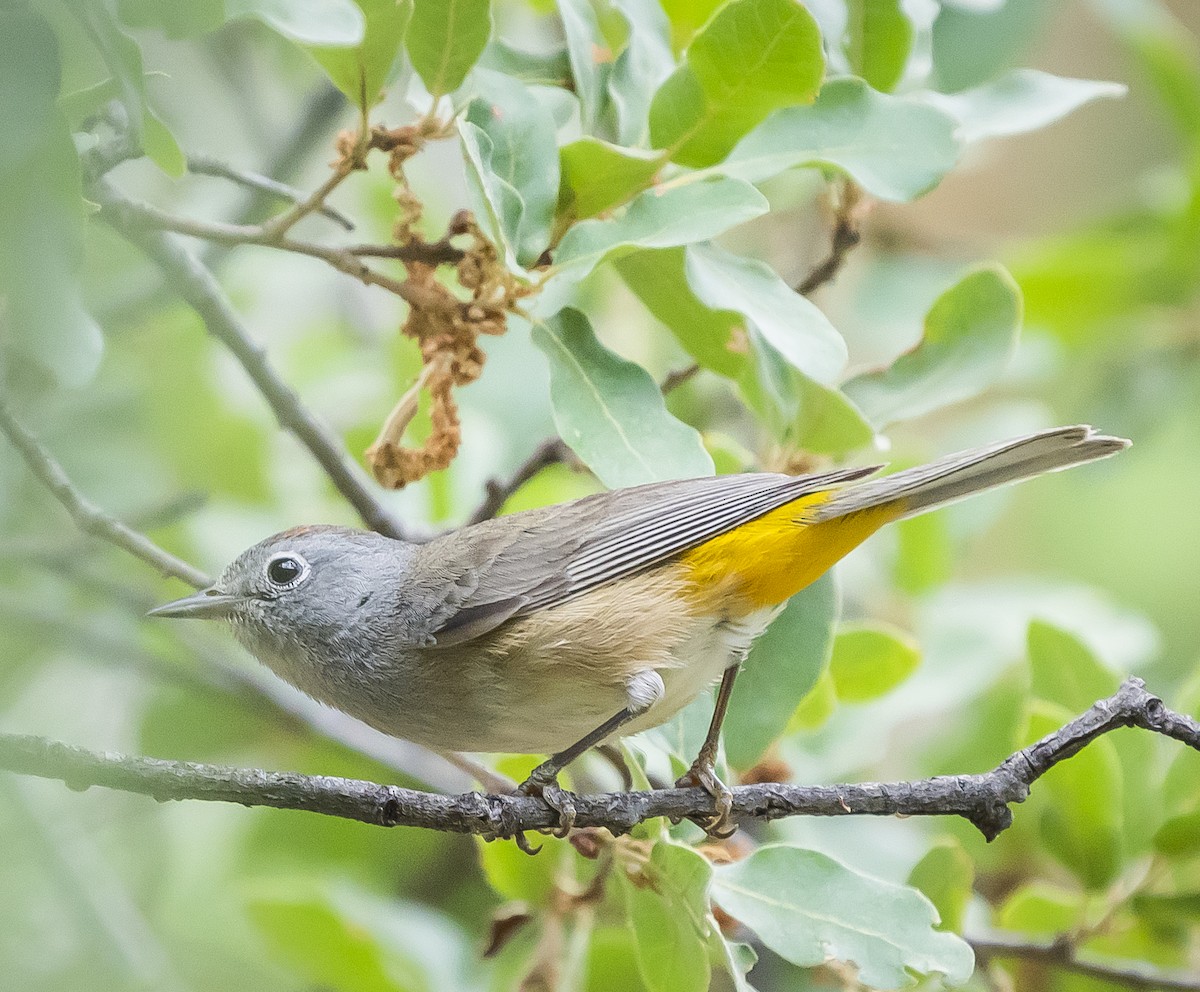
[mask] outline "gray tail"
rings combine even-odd
[[[853,486],[837,493],[819,508],[815,519],[822,520],[889,503],[900,502],[904,507],[901,517],[912,516],[961,499],[981,491],[1110,456],[1130,445],[1127,439],[1098,434],[1090,426],[1072,426],[1052,429],[984,447],[953,454],[927,464]]]

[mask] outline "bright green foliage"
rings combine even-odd
[[[564,212],[581,219],[591,217],[624,203],[649,185],[662,166],[661,158],[653,153],[625,148],[587,136],[560,148],[563,186]]]
[[[1042,838],[1047,850],[1075,875],[1086,888],[1098,889],[1114,881],[1122,856],[1122,771],[1113,741],[1101,738],[1072,759],[1053,768],[1040,780],[1030,806],[1031,813],[1037,816]],[[1066,723],[1075,714],[1066,708],[1035,700],[1030,704],[1028,722],[1020,743],[1029,745]]]
[[[400,197],[378,151],[329,198],[356,229],[315,213],[288,231],[301,254],[179,238],[214,275],[252,343],[354,461],[421,370],[420,348],[398,333],[409,305],[306,256],[364,244],[363,264],[396,280],[426,276],[388,251],[399,218],[435,245],[458,210],[470,210],[504,269],[489,273],[513,295],[506,333],[480,338],[482,377],[455,392],[463,441],[451,467],[382,500],[417,534],[428,535],[474,514],[489,479],[504,480],[555,432],[574,452],[505,495],[503,513],[535,508],[616,486],[751,469],[797,472],[888,462],[894,469],[1057,423],[1089,422],[1136,439],[1130,454],[890,527],[791,600],[747,656],[729,707],[717,772],[729,785],[787,776],[804,783],[883,781],[983,772],[1085,710],[1135,672],[1174,709],[1199,713],[1194,565],[1200,389],[1194,322],[1200,300],[1200,65],[1196,39],[1156,1],[1094,0],[1087,32],[1065,6],[1022,0],[997,5],[886,0],[196,0],[37,0],[0,6],[0,391],[91,500],[212,574],[262,536],[302,522],[357,523],[352,510],[292,433],[280,430],[259,393],[157,266],[96,216],[93,177],[188,224],[252,224],[289,206],[183,170],[187,151],[311,191],[325,178],[336,136],[366,125],[416,140]],[[968,979],[968,938],[992,927],[1019,941],[1073,936],[1082,959],[1139,967],[1196,968],[1200,760],[1177,743],[1131,729],[1099,739],[1040,778],[994,844],[959,817],[836,817],[745,823],[726,861],[691,822],[646,821],[621,839],[540,837],[536,860],[504,842],[213,803],[170,804],[0,775],[0,973],[13,988],[338,990],[801,990],[855,970],[864,988],[938,988]],[[0,724],[99,748],[458,791],[469,784],[421,751],[342,728],[340,744],[317,728],[335,717],[253,669],[224,632],[143,621],[144,609],[183,590],[74,529],[0,437]],[[638,790],[679,776],[695,756],[713,708],[704,694],[657,730],[622,742]],[[1071,54],[1108,65],[1117,47],[1136,103],[1121,112],[1122,86],[1021,68]],[[562,777],[580,792],[618,788],[618,772],[589,754]],[[1048,965],[1036,981],[1057,992],[1091,992],[1097,982]],[[522,780],[540,755],[483,756],[496,772]],[[995,985],[1029,985],[1026,964],[996,960]],[[1037,132],[1084,107],[1087,114],[1040,145]],[[453,262],[432,277],[465,301]],[[112,167],[119,131],[137,159]],[[409,439],[431,430],[423,399]]]
[[[768,748],[784,732],[797,706],[813,687],[828,664],[839,607],[837,588],[832,575],[827,575],[818,580],[791,600],[781,615],[755,644],[738,679],[726,721],[725,750],[730,765],[743,770],[753,766]]]
[[[696,431],[667,414],[659,389],[643,368],[612,353],[597,341],[587,318],[576,310],[563,310],[558,316],[533,324],[533,340],[550,361],[552,398],[558,432],[581,455],[605,485],[614,488],[667,479],[695,477],[712,473],[712,463]]]
[[[336,47],[327,44],[311,48],[311,53],[339,89],[365,112],[382,97],[384,88],[397,66],[412,8],[410,0],[357,0],[364,22],[360,40],[351,47]]]
[[[654,845],[649,861],[635,875],[621,874],[629,924],[633,936],[641,976],[649,992],[672,992],[679,989],[707,989],[711,970],[706,946],[712,926],[708,906],[708,890],[713,868],[706,859],[692,849],[664,841]]]
[[[743,139],[720,167],[722,171],[757,182],[799,166],[832,168],[843,172],[873,195],[885,200],[904,201],[913,199],[933,188],[956,163],[960,149],[953,117],[916,98],[889,96],[876,92],[859,79],[834,79],[823,86],[813,106],[787,108],[776,112]]]
[[[886,92],[893,90],[903,74],[914,40],[914,26],[904,11],[900,0],[847,0],[848,23],[844,45],[851,69],[866,80],[875,89]]]
[[[303,44],[337,46],[354,46],[363,42],[365,24],[362,10],[354,0],[225,0],[226,17],[230,18],[251,17],[258,19],[290,40]]]
[[[917,891],[863,875],[818,852],[783,846],[762,847],[746,860],[717,870],[713,879],[714,900],[727,912],[750,927],[767,946],[796,965],[811,966],[833,959],[858,964],[861,981],[874,988],[893,989],[908,985],[911,973],[944,975],[951,984],[964,983],[973,969],[973,956],[969,946],[956,936],[933,929],[937,913],[931,903]]]
[[[413,14],[406,37],[406,46],[414,68],[420,76],[430,94],[436,98],[457,89],[481,54],[491,33],[491,0],[413,0]]]
[[[884,625],[850,624],[839,631],[833,643],[830,672],[839,699],[845,702],[863,702],[883,695],[910,676],[920,662],[920,650],[910,637],[901,631]]]
[[[933,844],[925,855],[914,867],[908,878],[908,884],[920,891],[932,902],[940,918],[940,929],[956,932],[963,930],[964,916],[971,897],[975,871],[970,856],[960,843],[952,838],[941,838]]]
[[[692,40],[683,63],[659,88],[650,107],[650,136],[654,147],[664,149],[673,160],[690,166],[707,166],[722,160],[739,140],[774,109],[814,100],[825,68],[817,26],[808,11],[795,0],[731,0]]]
[[[1020,291],[1010,276],[999,266],[986,266],[967,275],[940,297],[926,315],[924,336],[918,348],[899,357],[891,367],[883,371],[861,375],[846,384],[845,391],[877,428],[924,414],[943,406],[968,399],[990,384],[1006,367],[1016,345],[1021,316]]]

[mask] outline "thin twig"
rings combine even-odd
[[[403,245],[386,245],[364,244],[347,246],[343,250],[354,256],[387,258],[410,262],[421,262],[428,265],[457,264],[466,256],[464,251],[453,246],[447,238],[434,242],[415,242]]]
[[[562,440],[556,437],[551,437],[542,441],[532,453],[507,480],[489,479],[485,484],[485,497],[468,519],[466,524],[475,524],[495,517],[504,504],[514,493],[543,469],[551,465],[567,461],[572,457],[572,452]]]
[[[432,309],[445,307],[444,299],[424,286],[407,279],[399,280],[369,267],[349,248],[333,247],[295,239],[264,225],[240,225],[197,220],[169,214],[151,205],[120,196],[110,189],[108,202],[102,201],[109,212],[107,216],[102,209],[101,216],[122,229],[122,233],[135,229],[172,232],[227,246],[254,245],[274,248],[319,259],[366,284],[383,288],[414,306]],[[460,304],[465,314],[467,304]]]
[[[406,532],[374,494],[364,473],[353,464],[332,432],[314,416],[268,362],[263,349],[252,340],[217,281],[182,244],[169,235],[139,222],[139,210],[102,179],[91,187],[90,195],[101,204],[101,217],[139,249],[161,270],[169,285],[198,313],[210,334],[222,342],[234,354],[273,411],[279,423],[309,449],[340,493],[347,499],[369,527],[388,536],[403,539]]]
[[[195,587],[211,585],[209,576],[161,548],[139,533],[106,514],[74,488],[61,466],[29,431],[24,428],[12,415],[4,401],[0,398],[0,429],[22,456],[30,469],[65,509],[82,531],[115,544],[166,575],[178,578]]]
[[[1018,959],[1031,961],[1138,990],[1182,990],[1186,992],[1200,992],[1200,974],[1195,972],[1169,971],[1146,965],[1126,963],[1104,963],[1094,958],[1081,959],[1075,946],[1070,940],[1060,939],[1048,943],[1032,942],[1005,935],[992,935],[985,938],[970,937],[969,941],[981,965],[995,959]]]
[[[834,215],[834,225],[831,234],[831,245],[829,253],[794,290],[798,293],[807,296],[833,279],[841,269],[850,251],[859,244],[861,237],[859,226],[862,195],[861,190],[853,181],[846,179],[842,184],[840,197]]]
[[[417,826],[444,831],[500,837],[557,826],[559,814],[538,797],[472,793],[444,796],[357,780],[175,762],[116,754],[102,754],[26,735],[0,735],[0,769],[61,780],[77,790],[96,785],[153,796],[159,800],[197,799],[309,811],[384,826]],[[1169,710],[1135,678],[1129,678],[1113,696],[1099,702],[1059,730],[1011,756],[993,771],[975,775],[943,776],[912,782],[801,786],[767,783],[733,788],[732,814],[736,820],[770,820],[799,815],[836,816],[854,815],[961,816],[975,825],[990,841],[1011,824],[1010,803],[1025,801],[1032,784],[1053,765],[1070,757],[1097,737],[1119,727],[1134,726],[1172,737],[1200,752],[1200,723]],[[702,821],[715,815],[713,796],[698,787],[576,796],[576,827],[603,827],[616,834],[626,833],[645,820],[657,817],[687,818]]]
[[[304,203],[306,196],[300,190],[271,178],[254,172],[238,169],[223,161],[209,156],[194,154],[187,157],[187,168],[190,173],[226,179],[236,184],[294,204]],[[355,224],[343,214],[326,204],[322,204],[314,211],[333,221],[347,231],[354,231]]]
[[[660,384],[660,390],[664,396],[694,378],[701,370],[699,363],[693,363],[679,369],[669,371]]]

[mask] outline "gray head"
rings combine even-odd
[[[279,533],[246,550],[233,561],[210,588],[149,611],[151,616],[179,618],[215,618],[231,622],[238,637],[263,662],[304,689],[319,669],[337,668],[375,653],[404,632],[404,611],[401,601],[415,547],[377,534],[332,526],[305,526]]]

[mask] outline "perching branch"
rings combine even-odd
[[[63,781],[76,790],[96,785],[153,796],[157,800],[199,799],[307,811],[384,826],[411,826],[491,837],[512,837],[524,831],[556,828],[560,815],[538,797],[473,793],[445,796],[357,780],[176,762],[111,753],[101,754],[40,738],[21,735],[0,735],[0,769]],[[1129,678],[1120,689],[1059,730],[1013,755],[992,771],[976,775],[942,776],[913,782],[804,786],[769,783],[734,788],[732,813],[735,819],[767,821],[797,815],[830,816],[858,815],[963,816],[991,841],[1012,823],[1010,804],[1025,801],[1034,782],[1054,765],[1072,756],[1094,739],[1118,727],[1135,726],[1171,737],[1200,751],[1200,723],[1166,708],[1137,678]],[[576,796],[576,827],[603,827],[616,834],[626,833],[642,821],[657,817],[705,820],[714,816],[713,798],[702,788],[671,788],[651,791]]]
[[[269,363],[262,348],[253,343],[221,287],[209,271],[176,238],[138,222],[138,209],[102,179],[91,186],[89,195],[101,203],[101,217],[160,268],[170,286],[198,313],[210,333],[228,347],[246,371],[271,408],[281,426],[308,448],[336,487],[370,528],[392,537],[403,538],[406,533],[372,491],[364,473],[353,464],[329,429],[318,421]]]
[[[991,935],[986,938],[970,938],[969,942],[974,950],[981,966],[998,959],[1019,959],[1035,962],[1138,990],[1182,990],[1186,992],[1200,992],[1200,975],[1125,963],[1104,963],[1094,958],[1081,959],[1073,941],[1063,938],[1047,943],[1032,942],[1004,935]]]
[[[207,586],[212,582],[204,573],[158,546],[141,534],[106,514],[76,490],[59,464],[31,433],[13,417],[4,400],[0,397],[0,429],[19,452],[33,473],[68,512],[78,527],[84,532],[115,544],[166,575],[176,577],[195,587]]]

